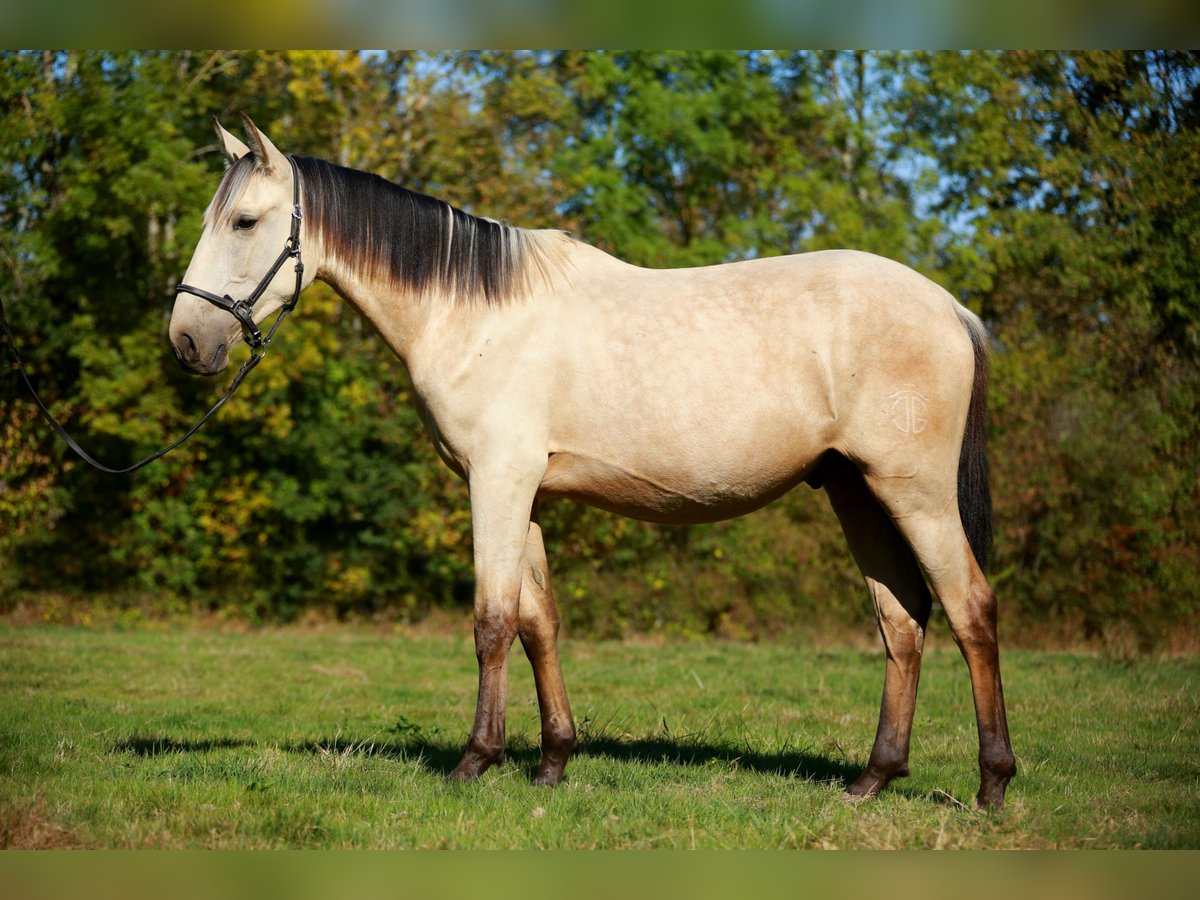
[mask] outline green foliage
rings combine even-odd
[[[906,62],[908,85],[896,102],[908,106],[907,121],[945,174],[937,209],[964,225],[954,241],[978,249],[946,254],[947,284],[958,284],[990,323],[999,345],[993,361],[992,403],[995,429],[992,451],[998,522],[997,568],[1007,577],[1000,592],[1014,598],[1029,618],[1066,618],[1094,638],[1119,619],[1133,624],[1144,646],[1200,605],[1200,568],[1195,524],[1199,519],[1200,425],[1197,420],[1200,280],[1195,249],[1200,196],[1195,188],[1200,157],[1200,72],[1195,55],[1171,53],[1012,54],[920,55]]]
[[[0,290],[33,377],[53,408],[101,458],[119,462],[150,452],[191,423],[222,387],[182,374],[165,346],[165,321],[222,165],[209,120],[247,110],[284,148],[375,171],[479,213],[525,225],[564,227],[634,263],[677,267],[843,245],[870,250],[914,264],[983,315],[994,332],[992,458],[997,517],[996,579],[1006,620],[1102,639],[1132,631],[1143,648],[1168,640],[1173,622],[1200,612],[1200,425],[1197,421],[1200,299],[1200,62],[1194,53],[857,53],[689,52],[387,53],[217,51],[168,53],[3,53],[0,64]],[[267,360],[217,420],[169,458],[129,478],[104,478],[75,463],[34,418],[13,375],[0,382],[0,585],[6,608],[33,592],[90,592],[238,608],[248,618],[287,619],[313,607],[332,614],[422,616],[433,607],[465,609],[471,593],[469,513],[464,490],[438,462],[409,401],[407,377],[365,325],[320,286],[310,289]],[[565,623],[571,633],[615,636],[648,631],[754,638],[830,621],[870,622],[864,591],[824,499],[802,488],[756,517],[699,529],[657,528],[560,503],[542,511]]]

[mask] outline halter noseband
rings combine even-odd
[[[261,356],[258,351],[270,342],[283,319],[295,307],[302,289],[303,264],[301,256],[300,231],[302,217],[297,166],[293,158],[287,156],[293,175],[293,204],[290,234],[282,250],[267,273],[245,300],[235,300],[227,294],[223,296],[180,282],[175,289],[176,294],[189,292],[232,314],[242,326],[245,339],[255,356]],[[284,304],[277,319],[265,338],[253,320],[253,308],[286,260],[292,257],[296,258],[295,272],[296,276],[295,286],[291,299]]]

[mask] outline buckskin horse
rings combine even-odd
[[[204,217],[203,232],[175,301],[169,338],[185,369],[211,375],[226,367],[230,346],[242,337],[258,350],[263,319],[290,311],[313,278],[325,281],[370,322],[407,368],[420,414],[441,457],[469,486],[474,548],[474,636],[479,669],[477,711],[464,755],[450,777],[469,781],[504,759],[507,659],[518,636],[533,667],[541,721],[541,758],[534,782],[557,785],[577,741],[556,645],[559,625],[538,516],[542,499],[565,498],[657,523],[710,523],[756,510],[802,482],[825,489],[870,591],[887,654],[879,726],[865,771],[846,789],[851,797],[874,796],[895,777],[905,775],[926,625],[934,599],[940,603],[969,670],[978,727],[981,807],[1000,808],[1015,768],[1001,688],[994,594],[984,574],[991,538],[991,505],[985,452],[987,337],[981,321],[944,290],[906,266],[861,251],[824,251],[683,269],[653,270],[630,265],[561,231],[521,229],[472,215],[373,175],[317,159],[285,156],[246,118],[248,146],[216,124],[229,166]]]

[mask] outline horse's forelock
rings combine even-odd
[[[230,165],[222,179],[205,214],[205,222],[221,222],[231,217],[238,202],[245,192],[252,178],[259,173],[253,153],[248,153]]]

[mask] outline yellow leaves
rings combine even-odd
[[[387,93],[365,57],[355,52],[343,51],[292,51],[284,54],[284,63],[288,72],[287,89],[299,107],[305,108],[319,129],[332,132],[334,143],[333,152],[324,154],[343,164],[358,161],[363,153],[378,140],[377,107]]]
[[[447,514],[435,509],[423,509],[411,521],[411,532],[416,541],[430,553],[448,550],[469,545],[470,514],[465,510],[454,510]]]
[[[505,84],[504,102],[511,113],[523,117],[544,116],[551,120],[566,116],[570,109],[570,99],[559,87],[554,71],[547,67],[536,66],[531,62],[523,67],[519,77],[511,79]]]
[[[352,565],[344,567],[339,560],[335,559],[330,562],[330,574],[325,583],[325,588],[335,600],[341,598],[351,599],[363,596],[368,590],[372,581],[371,569],[363,565]]]
[[[340,404],[343,408],[358,409],[364,408],[376,395],[375,391],[369,386],[359,381],[352,381],[342,386],[339,391]]]
[[[256,491],[246,476],[232,476],[207,497],[195,519],[200,530],[218,541],[217,562],[238,562],[254,552],[247,538],[247,534],[256,533],[255,541],[260,546],[266,543],[267,534],[255,526],[262,514],[270,512],[273,500],[265,491]]]
[[[311,50],[307,51],[290,51],[284,54],[290,75],[287,86],[289,91],[296,100],[305,103],[317,102],[326,98],[329,93],[341,94],[370,91],[373,87],[371,75],[363,58],[355,52],[327,50]]]
[[[8,404],[9,417],[0,425],[0,550],[4,550],[10,539],[26,534],[33,528],[46,527],[57,515],[56,506],[49,493],[56,480],[56,470],[40,471],[52,462],[40,449],[34,437],[34,429],[40,425],[40,420],[32,407],[21,404]]]
[[[288,92],[300,103],[311,103],[323,96],[326,89],[325,73],[336,66],[339,54],[335,51],[296,51],[285,54],[291,76],[287,83]]]

